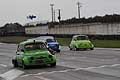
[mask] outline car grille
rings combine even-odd
[[[35,63],[43,63],[45,62],[41,59],[37,59],[36,61],[35,59]]]

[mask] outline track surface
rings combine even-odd
[[[57,53],[56,55],[57,59],[57,65],[55,68],[45,67],[33,67],[26,70],[24,70],[20,68],[13,68],[12,63],[11,65],[11,60],[14,55],[15,55],[16,49],[16,45],[14,44],[2,44],[1,42],[0,47],[0,80],[120,80],[120,49],[105,48],[95,48],[95,50],[79,51],[71,51],[66,47],[62,47],[62,49],[61,53]]]

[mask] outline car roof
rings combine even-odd
[[[54,37],[52,36],[42,36],[34,38],[30,39],[27,40],[43,40],[50,39],[54,39]]]
[[[24,41],[19,44],[22,45],[23,45],[36,42],[37,43],[45,43],[45,41],[43,40],[38,40],[30,39],[25,41]]]
[[[75,35],[72,37],[84,36],[88,36],[86,35]]]

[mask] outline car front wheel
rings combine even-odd
[[[18,67],[18,65],[17,60],[13,59],[12,62],[12,63],[14,67]]]
[[[22,63],[22,67],[23,69],[27,69],[27,67],[24,63],[23,61]]]

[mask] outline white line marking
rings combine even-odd
[[[95,68],[102,68],[107,67],[111,67],[111,65],[103,65]]]
[[[84,68],[77,68],[72,71],[76,71],[84,69],[86,68]]]
[[[58,71],[44,72],[39,73],[35,74],[29,74],[21,76],[21,77],[34,76],[38,76],[43,74],[47,74],[60,73],[64,72],[63,73],[65,72],[72,71],[85,70],[86,71],[97,70],[107,67],[111,67],[120,66],[120,64],[115,64],[111,65],[104,65],[96,67],[93,67],[81,68],[69,69]],[[47,80],[46,78],[45,80]],[[67,66],[68,66],[68,65],[67,64]]]
[[[67,72],[72,70],[73,69],[69,69],[67,70],[59,71],[57,71],[62,73],[63,72]]]
[[[25,72],[15,69],[13,69],[5,73],[0,75],[0,77],[4,78],[6,80],[12,80],[16,78]]]
[[[8,66],[4,64],[0,64],[0,66],[5,67],[6,67]]]
[[[40,72],[42,73],[37,73],[37,75],[41,75],[47,73],[45,72]]]
[[[86,69],[93,69],[98,67],[89,67],[87,68],[83,68]]]
[[[41,76],[34,76],[37,78],[41,80],[51,80],[53,79],[49,79]]]
[[[114,65],[110,65],[113,67],[120,66],[120,64],[112,64]]]

